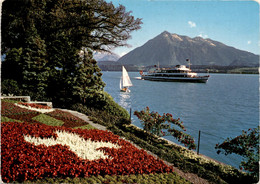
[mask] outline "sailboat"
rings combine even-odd
[[[130,90],[128,89],[130,86],[134,86],[133,85],[131,81],[127,71],[126,70],[124,66],[122,66],[122,76],[120,80],[120,91],[123,92],[130,92]]]

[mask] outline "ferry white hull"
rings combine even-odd
[[[159,68],[159,67],[155,70],[154,71],[150,71],[145,75],[144,76],[142,71],[140,72],[141,76],[141,79],[146,80],[157,81],[176,82],[186,82],[201,83],[205,83],[208,81],[209,75],[202,76],[198,76],[197,73],[191,71],[190,67],[188,68],[184,65],[176,65],[175,68]],[[189,61],[188,58],[187,61]]]

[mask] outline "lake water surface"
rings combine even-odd
[[[103,72],[102,78],[106,85],[105,90],[113,97],[116,102],[127,110],[132,110],[132,123],[140,127],[143,127],[137,117],[133,115],[134,110],[140,111],[149,105],[150,110],[158,112],[161,114],[166,113],[172,113],[174,118],[179,118],[183,121],[188,133],[194,137],[197,144],[199,130],[201,131],[200,148],[200,153],[230,165],[237,167],[242,159],[234,154],[226,156],[222,154],[216,154],[215,145],[222,142],[228,137],[235,137],[242,134],[242,130],[246,130],[250,128],[256,128],[259,123],[259,75],[231,74],[212,74],[207,83],[192,83],[170,82],[158,82],[142,80],[138,79],[140,76],[138,72],[129,72],[130,77],[134,86],[130,88],[131,93],[122,93],[119,89],[119,83],[122,72]],[[178,143],[173,137],[167,136],[166,138],[174,142]]]

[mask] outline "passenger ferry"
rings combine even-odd
[[[176,67],[174,68],[158,68],[152,72],[148,72],[145,76],[142,71],[141,73],[140,71],[141,77],[141,79],[145,80],[156,81],[160,81],[179,82],[190,82],[201,83],[205,83],[208,81],[209,75],[202,76],[198,76],[197,73],[191,71],[190,67],[188,68],[184,65],[176,65]]]

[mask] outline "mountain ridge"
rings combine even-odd
[[[179,64],[184,64],[188,57],[193,65],[208,65],[231,66],[259,66],[259,56],[249,52],[237,49],[233,47],[226,45],[222,43],[208,38],[206,39],[199,37],[189,38],[191,37],[175,34],[169,33],[168,31],[164,31],[152,39],[148,40],[145,44],[137,48],[125,55],[120,58],[118,62],[122,64],[132,64],[138,66],[147,66],[157,64],[158,62],[163,65],[167,65],[171,66]]]
[[[117,61],[120,57],[120,56],[114,53],[97,52],[96,52],[95,53],[94,51],[93,56],[96,61]]]

